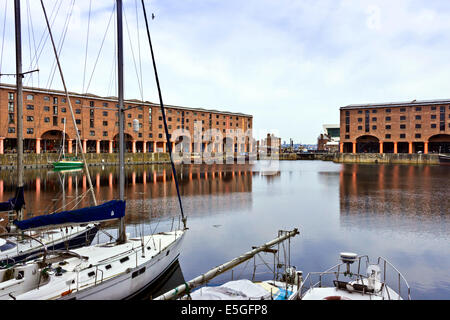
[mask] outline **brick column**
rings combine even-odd
[[[157,151],[157,144],[155,140],[153,143],[153,153],[156,153]]]
[[[0,137],[0,154],[4,154],[4,139],[6,139],[2,137],[1,139]]]
[[[424,154],[428,154],[428,141],[427,141],[425,142],[424,143]]]
[[[100,140],[96,140],[96,153],[100,153]]]
[[[413,147],[412,149],[413,145],[412,142],[409,142],[409,154],[412,154],[413,152]]]
[[[72,147],[72,145],[73,139],[67,139],[68,153],[71,154],[73,152]],[[37,144],[36,145],[37,147]]]
[[[383,142],[381,141],[379,142],[380,148],[380,154],[383,154]]]
[[[132,153],[136,153],[136,140],[133,140],[132,143]]]
[[[40,154],[41,150],[41,146],[40,145],[41,140],[42,139],[38,138],[36,140],[36,154]]]
[[[344,143],[340,143],[340,153],[344,153],[344,149],[343,151],[344,147]]]
[[[109,153],[113,153],[113,143],[114,141],[113,140],[109,140]]]
[[[87,153],[87,139],[84,139],[83,142],[83,152],[86,153]]]
[[[143,153],[147,153],[147,141],[143,141]]]
[[[353,142],[353,148],[352,152],[355,153],[356,153],[356,142]]]
[[[397,142],[394,142],[394,154],[397,154],[398,153],[398,149]]]

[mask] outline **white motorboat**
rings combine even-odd
[[[410,288],[405,278],[392,264],[382,257],[379,257],[376,264],[371,264],[368,256],[359,256],[354,253],[341,253],[340,258],[342,262],[323,272],[314,272],[307,275],[297,293],[292,296],[291,299],[310,300],[398,300],[411,299]],[[353,264],[358,267],[355,273],[350,269]],[[361,267],[361,263],[365,263],[365,273],[362,273]]]

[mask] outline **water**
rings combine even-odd
[[[193,165],[178,167],[184,209],[188,219],[188,229],[179,262],[181,268],[174,286],[181,282],[180,277],[189,280],[208,270],[277,237],[277,230],[299,228],[301,234],[291,240],[291,263],[304,272],[322,271],[337,263],[340,251],[349,251],[368,255],[372,260],[382,255],[401,271],[408,281],[413,299],[450,299],[450,168],[441,166],[375,165],[345,165],[319,161],[280,161],[278,170],[268,175],[262,169],[266,163],[260,162],[253,165]],[[127,167],[126,180],[127,214],[127,232],[135,235],[168,228],[179,223],[179,210],[175,187],[169,166],[159,165]],[[44,214],[62,206],[63,182],[66,205],[87,190],[87,181],[81,172],[61,174],[45,170],[27,170],[25,179],[28,216]],[[108,200],[118,196],[116,167],[97,167],[90,169],[98,201]],[[13,172],[1,171],[0,176],[0,200],[4,201],[13,196],[15,179]],[[88,193],[80,205],[89,205],[90,201]]]

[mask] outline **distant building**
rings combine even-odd
[[[450,99],[445,100],[436,100],[382,103],[374,104],[351,105],[340,108],[341,137],[340,142],[340,153],[450,153]]]
[[[261,140],[262,141],[257,141],[257,149],[258,153],[264,152],[268,155],[280,153],[281,151],[281,138],[277,137],[273,134],[268,133],[266,138]]]
[[[317,149],[318,151],[337,152],[339,151],[340,135],[340,125],[338,124],[325,124],[324,126],[323,124],[324,133],[321,133],[318,138]]]

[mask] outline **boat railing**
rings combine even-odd
[[[354,281],[356,280],[362,283],[364,279],[368,279],[369,277],[361,273],[361,262],[364,258],[366,263],[366,268],[370,265],[369,256],[360,256],[356,259],[358,260],[356,273],[348,272],[346,268],[348,266],[344,263],[340,263],[322,272],[310,272],[303,280],[296,295],[296,298],[301,299],[306,291],[313,288],[321,287],[330,283],[326,282],[330,276],[334,276],[338,282],[340,276],[348,277]],[[402,282],[406,287],[406,299],[411,300],[410,287],[406,279],[397,268],[396,268],[388,261],[382,257],[377,258],[377,265],[382,269],[383,275],[381,281],[383,285],[382,288],[390,300],[391,293],[386,287],[388,281],[392,280],[392,277],[388,277],[388,267],[393,268],[389,271],[393,271],[396,284],[389,283],[392,289],[396,288],[399,300],[402,296]],[[373,293],[367,292],[365,294],[371,294]],[[344,271],[340,269],[344,267]]]

